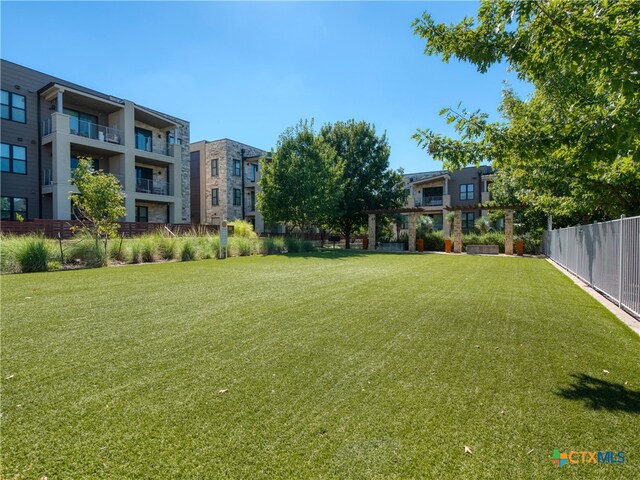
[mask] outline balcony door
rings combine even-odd
[[[422,189],[422,206],[441,206],[443,203],[443,186],[437,187],[427,187]]]
[[[97,138],[98,134],[97,130],[98,122],[98,117],[94,115],[88,114],[70,109],[64,108],[62,112],[70,117],[70,133],[90,138]]]
[[[135,130],[136,145],[136,149],[152,152],[152,132],[148,130],[136,127]]]
[[[153,193],[153,169],[149,168],[141,167],[135,167],[136,177],[136,191],[144,193]]]

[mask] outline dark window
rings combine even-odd
[[[27,174],[26,155],[26,147],[2,143],[1,146],[1,171],[4,172],[23,174]]]
[[[211,176],[218,176],[219,174],[219,170],[218,166],[219,162],[218,159],[212,159],[211,164]]]
[[[251,164],[250,175],[250,180],[251,182],[255,182],[257,177],[258,167],[258,165],[256,164]]]
[[[422,206],[441,206],[443,203],[443,187],[427,187],[422,189]]]
[[[250,195],[249,193],[250,199],[250,211],[255,211],[256,207],[256,201],[255,190],[251,190]]]
[[[212,200],[212,205],[215,206],[219,205],[219,190],[218,188],[214,188],[211,192]]]
[[[94,115],[88,114],[65,108],[63,109],[63,113],[69,116],[70,126],[70,132],[73,134],[96,139],[98,138],[98,117]]]
[[[433,224],[433,230],[435,231],[439,231],[443,230],[443,215],[441,214],[434,214],[433,216],[432,214]]]
[[[474,228],[474,224],[475,216],[474,212],[463,212],[462,215],[461,219],[462,223],[462,229],[465,233],[473,230]]]
[[[405,230],[409,228],[408,215],[401,215],[400,218],[401,229],[405,229]]]
[[[153,169],[144,167],[135,166],[136,180],[136,191],[143,193],[154,193],[153,186]]]
[[[239,189],[233,189],[233,205],[236,206],[240,206],[241,204],[241,190]]]
[[[72,176],[75,170],[78,166],[79,161],[79,157],[75,155],[72,155],[70,161],[70,166]],[[91,166],[91,168],[95,171],[99,170],[99,163],[97,159],[92,159],[86,158],[88,159]]]
[[[148,130],[136,127],[135,130],[136,145],[136,149],[152,152],[152,132]]]
[[[17,220],[17,216],[20,215],[23,219],[27,219],[27,199],[22,197],[14,197],[2,196],[0,201],[1,205],[1,220]]]
[[[472,184],[461,184],[459,187],[460,196],[460,200],[473,200],[474,198],[474,184],[470,183]]]
[[[147,223],[148,221],[148,207],[144,206],[136,206],[135,221],[138,222],[143,222]]]
[[[3,119],[10,120],[22,123],[26,123],[26,101],[25,96],[3,90],[1,92],[1,118]]]
[[[240,160],[233,160],[233,175],[236,176],[240,176],[241,174],[241,164]]]

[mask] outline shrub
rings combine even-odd
[[[20,271],[20,266],[16,256],[16,252],[21,241],[19,237],[12,235],[0,235],[0,269],[2,273],[16,273]]]
[[[229,238],[229,252],[230,256],[247,256],[251,254],[251,239],[244,237],[234,237]]]
[[[466,245],[498,245],[500,253],[504,253],[504,232],[489,232],[483,235],[474,233],[468,233],[462,236],[462,241],[463,247],[466,252]]]
[[[157,251],[161,259],[167,260],[171,260],[176,257],[177,247],[175,238],[171,237],[162,236],[158,236]]]
[[[156,262],[158,258],[157,244],[153,236],[149,237],[144,237],[141,241],[141,253],[142,261],[146,263]]]
[[[422,236],[423,241],[424,239],[424,249],[427,251],[444,251],[444,235],[442,231],[436,231]]]
[[[120,262],[128,262],[128,251],[127,244],[123,238],[119,238],[111,242],[109,257],[113,260]]]
[[[267,255],[274,254],[278,254],[283,252],[285,248],[285,241],[283,237],[269,237],[264,240],[263,245],[263,253]]]
[[[142,263],[142,244],[140,240],[138,239],[134,239],[131,245],[131,249],[132,255],[131,262],[135,264],[140,263]]]
[[[309,252],[314,250],[313,243],[307,240],[303,240],[293,237],[285,237],[284,241],[287,251],[290,253]]]
[[[50,258],[50,254],[45,237],[34,235],[24,236],[18,244],[15,254],[21,271],[25,273],[32,272],[42,272],[48,270],[48,263]]]
[[[233,226],[234,231],[233,235],[234,237],[249,238],[257,238],[257,235],[254,230],[253,226],[250,222],[243,220],[233,220],[235,221],[229,224]]]
[[[96,246],[95,239],[87,236],[78,238],[65,253],[65,263],[80,263],[87,267],[93,268],[106,266],[108,263],[108,257],[101,245]]]
[[[181,258],[182,261],[188,261],[195,260],[197,257],[196,250],[193,243],[191,239],[186,239],[182,245]]]

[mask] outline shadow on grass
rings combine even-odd
[[[559,396],[571,400],[583,401],[587,407],[596,410],[622,411],[631,413],[640,414],[640,391],[630,390],[623,385],[607,381],[583,374],[573,374],[574,383],[568,387],[557,392]]]
[[[344,260],[352,258],[356,258],[367,257],[373,255],[383,255],[392,256],[407,255],[407,252],[393,252],[371,251],[367,251],[359,249],[340,249],[324,248],[308,252],[293,252],[283,255],[284,257],[291,258],[313,258],[333,260]]]

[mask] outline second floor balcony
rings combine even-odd
[[[443,195],[434,195],[430,196],[423,196],[416,199],[415,204],[416,208],[417,207],[443,206]]]
[[[145,193],[159,195],[164,195],[168,196],[172,195],[171,190],[171,185],[167,182],[142,178],[136,178],[136,192],[141,193]]]

